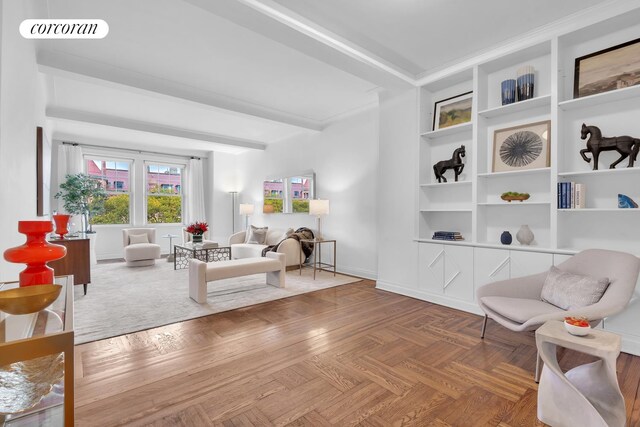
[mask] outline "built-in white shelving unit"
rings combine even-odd
[[[603,248],[630,252],[640,256],[640,209],[617,209],[617,195],[622,192],[640,203],[640,159],[633,168],[627,168],[627,159],[611,170],[608,166],[619,157],[615,152],[601,152],[599,170],[593,171],[593,162],[586,163],[578,152],[587,146],[580,134],[582,123],[599,127],[604,136],[629,135],[640,138],[640,85],[610,91],[577,99],[573,97],[575,58],[639,38],[640,30],[640,7],[615,17],[568,28],[566,33],[550,35],[548,39],[482,56],[477,63],[452,68],[449,74],[442,72],[419,88],[419,165],[417,192],[416,240],[420,250],[419,290],[411,294],[467,311],[478,312],[473,289],[487,282],[541,272],[584,248]],[[509,172],[492,172],[494,130],[547,120],[551,123],[550,148],[550,167]],[[434,106],[436,102],[473,90],[472,118],[470,122],[433,131]],[[517,68],[531,64],[535,69],[535,95],[533,99],[502,106],[500,84],[504,79],[516,78]],[[640,333],[633,325],[640,323],[640,301],[621,315],[606,319],[604,328],[623,334],[623,350],[640,355]],[[436,183],[433,166],[437,161],[450,159],[454,150],[462,145],[466,148],[465,166],[459,182]],[[557,183],[570,181],[586,185],[586,209],[557,209]],[[516,233],[526,223],[536,236],[531,246],[521,246],[516,239]],[[458,231],[465,237],[463,241],[431,240],[434,231]],[[525,202],[507,202],[500,199],[501,194],[510,191],[531,194]],[[510,246],[500,244],[500,235],[507,230],[514,236]],[[444,175],[453,182],[453,171]]]
[[[422,134],[422,136],[431,139],[444,138],[444,137],[466,132],[471,132],[472,128],[472,124],[470,121],[469,123],[465,123],[453,126],[446,128],[433,131],[429,131]]]
[[[435,183],[421,184],[421,187],[433,188],[438,187],[436,188],[441,188],[455,186],[461,186],[472,185],[471,181],[449,181],[447,182],[439,183]]]

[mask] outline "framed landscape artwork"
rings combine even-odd
[[[578,98],[632,86],[640,84],[640,38],[590,54],[582,57],[576,58],[575,63],[574,90],[574,98]]]
[[[434,106],[434,112],[433,131],[464,123],[471,122],[472,102],[473,92],[468,92],[463,94],[442,100],[436,102]]]
[[[493,164],[492,172],[501,172],[521,170],[545,168],[550,166],[550,130],[551,122],[548,120],[502,129],[494,130]]]

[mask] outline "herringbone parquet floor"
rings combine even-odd
[[[76,424],[83,426],[195,426],[342,425],[380,426],[403,425],[432,426],[536,426],[536,385],[532,378],[536,355],[533,334],[513,333],[490,322],[485,340],[479,340],[480,317],[375,289],[372,281],[347,285],[76,347]],[[622,353],[618,361],[618,375],[626,401],[629,426],[640,425],[638,386],[640,382],[640,358]],[[569,368],[587,361],[578,353],[560,353],[563,367]]]

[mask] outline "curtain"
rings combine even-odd
[[[57,192],[61,183],[65,182],[66,178],[66,175],[72,175],[84,172],[84,161],[81,147],[78,145],[70,145],[60,144],[58,148],[57,175]],[[57,199],[57,209],[59,213],[64,211],[62,199]],[[76,228],[80,227],[80,217],[74,217],[71,221],[76,223]]]
[[[190,159],[188,164],[187,179],[186,209],[185,218],[185,223],[188,224],[197,221],[206,221],[204,191],[204,182],[202,162],[200,159]]]

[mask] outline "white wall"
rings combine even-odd
[[[38,17],[31,8],[32,3],[25,1],[6,1],[0,3],[1,38],[0,47],[0,167],[6,180],[0,187],[0,217],[3,250],[24,243],[24,236],[17,233],[17,224],[19,220],[38,219],[36,213],[36,127],[41,125],[48,134],[44,112],[45,103],[42,78],[37,71],[34,41],[21,38],[18,30],[19,24],[23,19]],[[0,259],[0,280],[14,280],[25,265],[10,264]]]
[[[269,176],[279,175],[286,176],[312,169],[316,174],[316,197],[330,200],[330,215],[323,218],[322,229],[324,238],[337,240],[337,267],[339,271],[375,279],[377,270],[376,219],[376,198],[380,193],[377,187],[378,141],[378,111],[376,107],[332,124],[318,134],[305,134],[270,145],[264,152],[252,152],[239,155],[237,159],[238,173],[238,187],[240,203],[254,203],[256,212],[250,220],[256,226],[266,225],[272,228],[307,227],[316,230],[316,219],[308,214],[262,214],[262,187],[264,179]],[[238,230],[243,228],[244,217]],[[325,249],[323,256],[328,255]]]
[[[237,206],[233,209],[231,191],[237,191],[237,171],[236,167],[238,156],[233,154],[216,152],[208,155],[208,170],[211,175],[207,179],[207,183],[210,187],[206,191],[208,196],[207,211],[207,217],[210,227],[210,239],[222,244],[226,244],[230,235],[233,234],[232,224],[235,216],[235,224],[236,230],[239,230],[239,217],[237,214]]]
[[[417,243],[412,240],[416,237],[416,199],[418,156],[418,145],[415,140],[418,130],[417,88],[397,95],[381,94],[380,101],[380,131],[378,176],[379,181],[377,206],[378,216],[378,282],[385,285],[407,288],[417,287],[418,258],[417,251]]]

